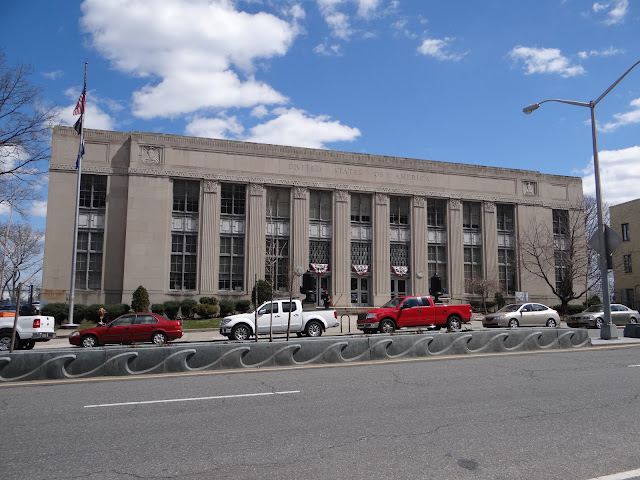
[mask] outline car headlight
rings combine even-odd
[[[229,318],[224,318],[221,323],[221,325],[223,325],[227,324],[231,322],[231,319]]]
[[[367,313],[366,318],[367,319],[373,319],[377,318],[377,314],[375,313]]]
[[[80,332],[76,331],[71,334],[72,337],[79,336],[80,334]]]

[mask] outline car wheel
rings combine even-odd
[[[389,319],[388,319],[381,321],[379,325],[379,331],[382,333],[393,333],[395,330],[395,325],[393,321]]]
[[[231,337],[236,340],[246,340],[250,337],[251,333],[249,327],[244,324],[238,324],[232,328]]]
[[[86,335],[82,338],[81,343],[80,343],[82,347],[89,348],[96,347],[99,345],[97,337],[93,335]]]
[[[638,321],[635,317],[632,317],[629,319],[629,323],[634,324],[638,323]]]
[[[26,340],[20,343],[20,348],[27,350],[30,350],[34,348],[36,342],[33,340]]]
[[[6,351],[10,350],[11,346],[12,333],[1,333],[0,336],[0,351]]]
[[[461,331],[462,327],[462,322],[460,317],[456,315],[452,315],[447,321],[447,326],[448,330],[457,331],[455,332]]]
[[[161,332],[156,332],[151,336],[151,341],[153,344],[160,345],[166,344],[168,339],[165,333]]]
[[[547,323],[546,321],[546,326],[549,327],[556,327],[557,325],[556,321],[553,319],[548,319]]]
[[[604,322],[603,323],[603,319],[599,318],[596,318],[595,323],[595,328],[601,328]]]
[[[305,334],[309,337],[318,337],[322,335],[322,326],[319,322],[315,321],[310,321],[307,325],[305,329]]]
[[[515,319],[511,319],[510,321],[509,319],[508,326],[510,328],[518,328],[519,326],[519,322]]]

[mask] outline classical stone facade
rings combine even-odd
[[[470,278],[488,278],[500,283],[508,301],[517,291],[528,292],[530,299],[552,304],[556,303],[548,285],[521,268],[517,242],[524,226],[540,222],[551,226],[556,210],[569,210],[582,202],[582,186],[580,178],[548,175],[539,172],[352,153],[138,132],[85,131],[86,151],[82,167],[75,296],[78,303],[130,303],[132,292],[141,284],[149,291],[151,302],[205,296],[248,298],[256,279],[268,278],[282,291],[306,292],[306,299],[320,303],[325,291],[337,307],[363,307],[382,304],[394,295],[429,293],[429,280],[435,273],[442,279],[444,295],[453,303],[475,299]],[[42,297],[49,301],[65,301],[69,293],[77,174],[75,166],[79,138],[71,127],[55,127],[52,142]]]
[[[614,302],[621,303],[635,309],[640,308],[640,198],[610,207],[610,219],[611,227],[623,241],[613,253],[614,285]]]

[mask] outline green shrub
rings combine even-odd
[[[588,298],[588,300],[582,304],[586,307],[594,305],[600,305],[603,303],[602,302],[601,298],[597,295],[593,295]]]
[[[494,295],[495,306],[496,305],[498,310],[504,307],[506,303],[504,296],[502,292],[496,292]]]
[[[251,307],[251,301],[249,300],[240,300],[236,302],[235,306],[235,310],[240,313],[245,313],[249,311]]]
[[[562,315],[571,315],[582,312],[585,308],[584,305],[579,305],[569,304],[566,311],[562,311],[562,307],[561,305],[557,305],[550,307],[553,309],[557,311]]]
[[[84,318],[87,322],[93,323],[97,323],[99,320],[99,314],[98,310],[105,307],[101,304],[92,304],[85,307]],[[74,317],[76,315],[74,311]]]
[[[217,316],[219,310],[218,305],[206,304],[196,304],[192,309],[192,313],[198,315],[202,319],[207,319],[212,318]]]
[[[182,315],[184,318],[190,318],[192,315],[192,308],[199,303],[195,300],[191,299],[185,299],[180,302],[180,303]]]
[[[62,324],[68,319],[69,307],[68,303],[57,302],[59,303],[48,303],[42,307],[41,311],[42,315],[54,317],[56,324]]]
[[[127,313],[131,310],[130,306],[127,304],[114,304],[110,305],[105,305],[104,307],[106,311],[106,316],[105,321],[109,322],[109,321],[113,320],[118,317]]]
[[[78,304],[74,303],[74,316],[73,323],[78,324],[83,320],[86,320],[89,313],[88,310],[89,307],[83,304]]]
[[[201,297],[200,300],[200,304],[218,305],[218,300],[214,297]]]
[[[151,312],[155,314],[162,315],[164,314],[164,306],[163,304],[155,303],[151,305]]]
[[[220,316],[224,317],[230,314],[233,314],[235,310],[235,302],[232,300],[220,300],[219,305]]]
[[[252,290],[252,294],[251,298],[254,305],[258,306],[272,298],[272,286],[270,282],[262,279],[257,281]],[[257,293],[257,298],[255,297]]]
[[[169,319],[174,320],[177,318],[177,315],[180,308],[180,302],[171,300],[172,301],[166,301],[163,303],[163,307],[165,314]]]
[[[141,285],[132,293],[132,302],[131,307],[134,312],[148,312],[150,305],[149,296],[147,290]]]

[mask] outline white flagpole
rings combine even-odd
[[[79,202],[81,183],[82,160],[84,119],[86,108],[86,94],[87,62],[85,62],[84,79],[83,92],[84,96],[80,122],[80,141],[77,160],[77,183],[74,221],[73,246],[72,252],[70,290],[69,291],[69,310],[67,326],[71,327],[75,326],[73,317],[75,289],[76,267],[77,245],[78,228],[79,206]]]

